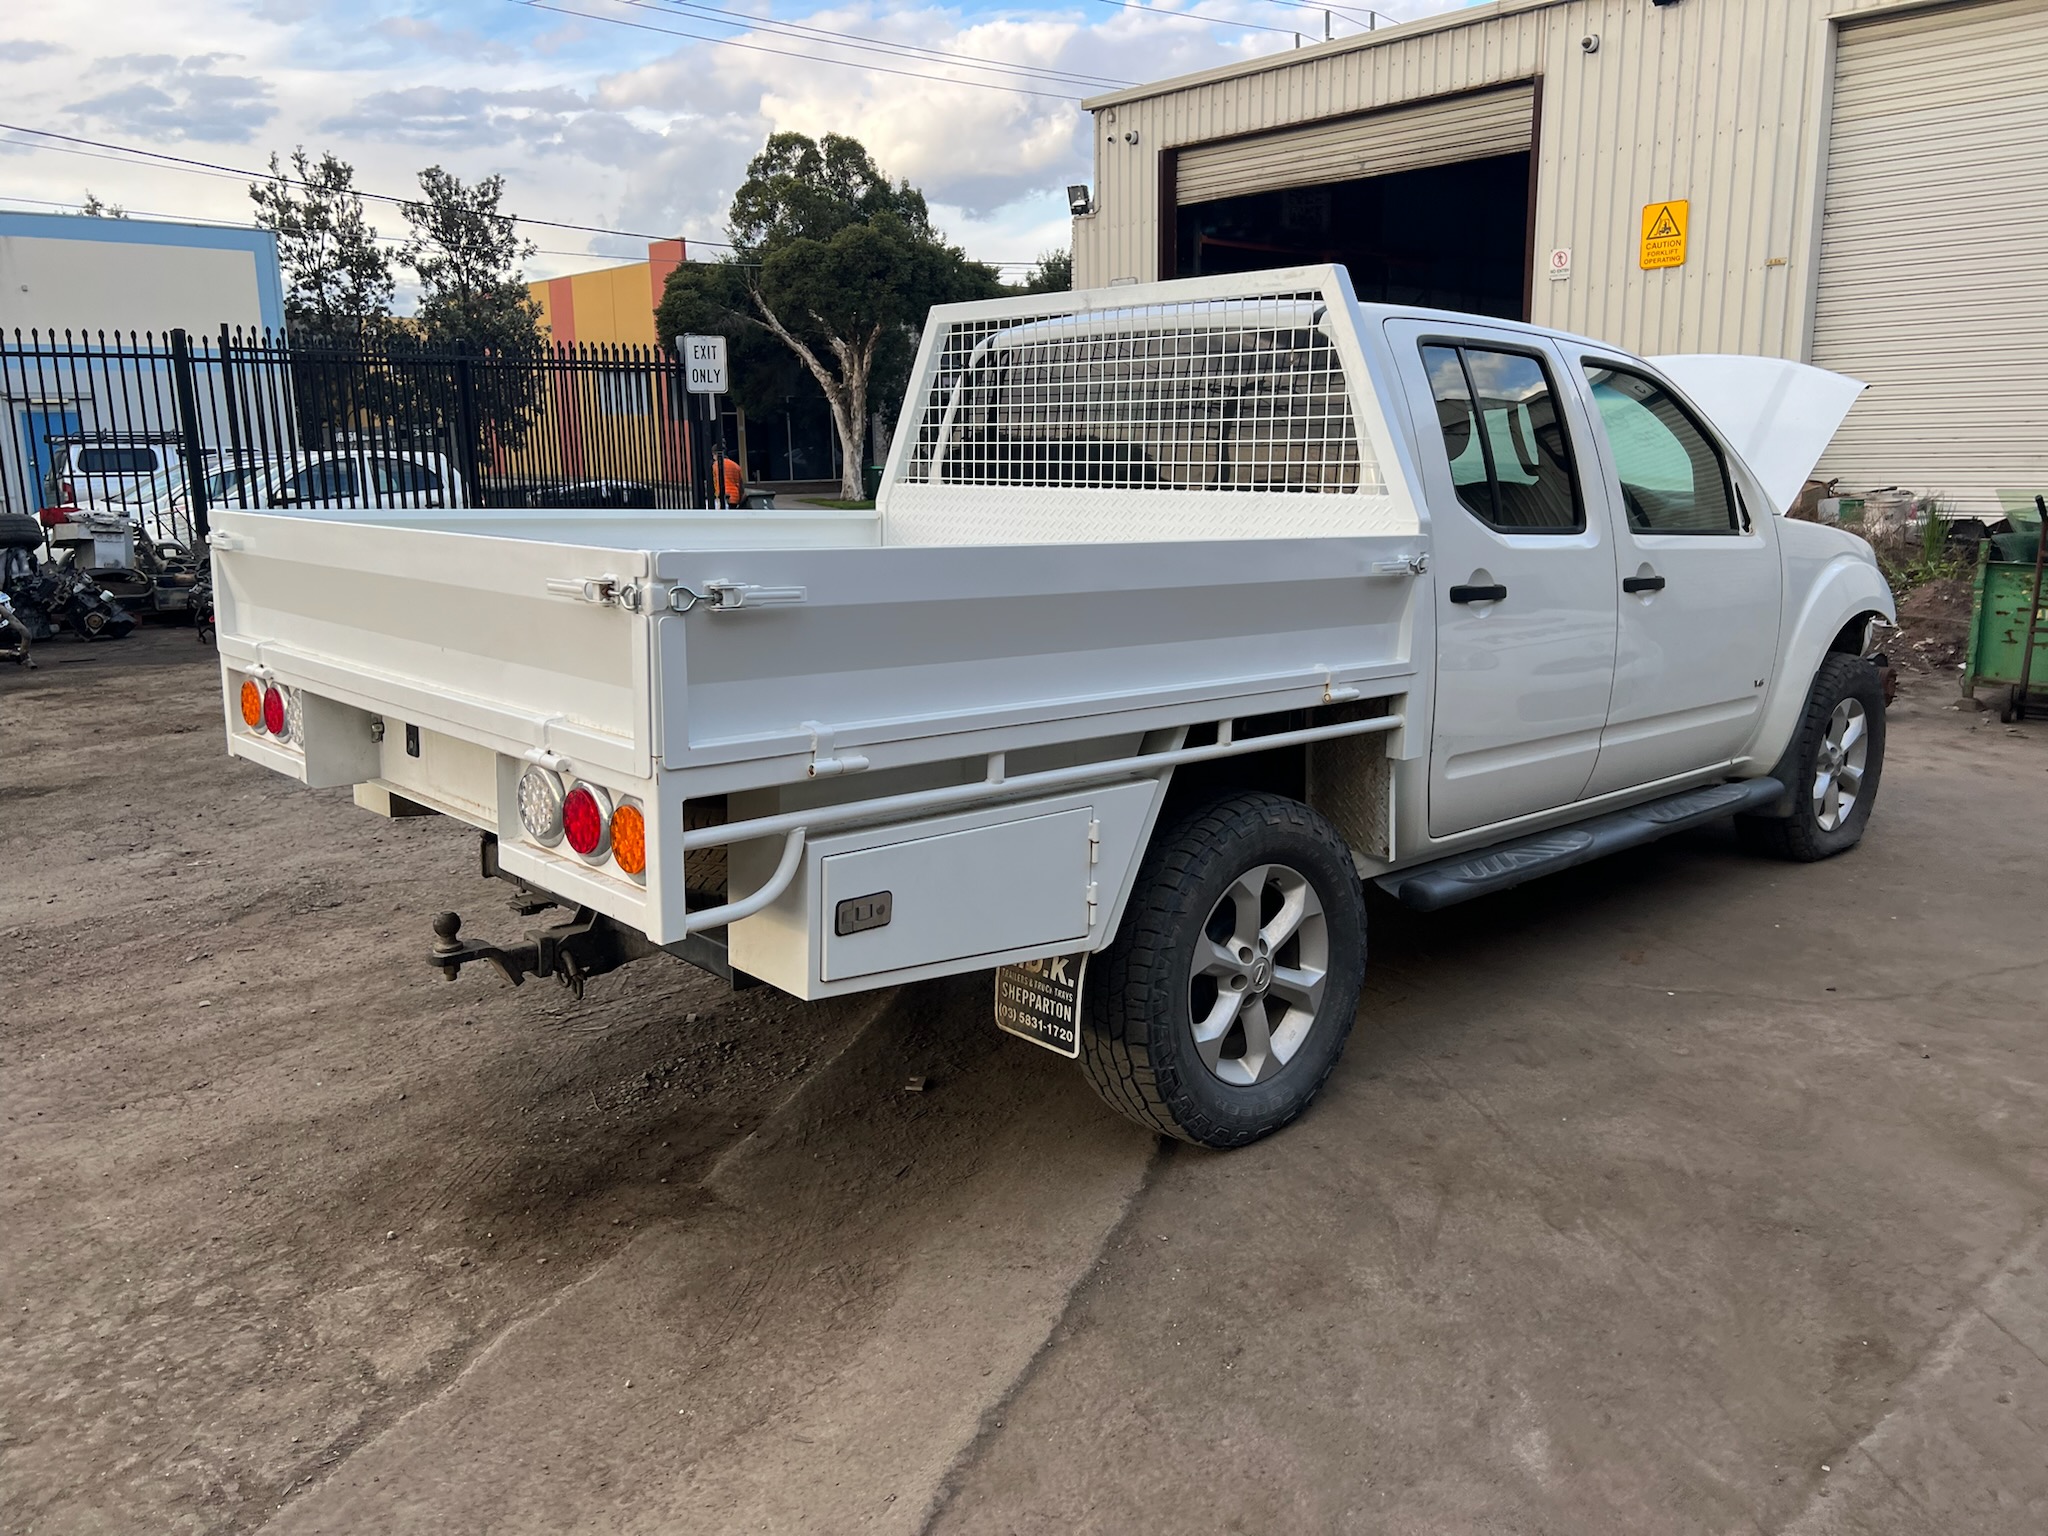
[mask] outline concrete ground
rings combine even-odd
[[[663,959],[597,981],[585,1001],[472,973],[448,985],[422,963],[431,913],[460,907],[478,934],[514,931],[460,829],[440,820],[387,823],[223,756],[213,658],[177,629],[101,646],[53,641],[40,672],[0,674],[0,1154],[0,1528],[10,1532],[1540,1532],[2035,1533],[2048,1528],[2048,732],[1949,708],[1949,681],[1908,679],[1873,828],[1859,851],[1817,867],[1756,862],[1710,831],[1425,919],[1377,904],[1360,1027],[1321,1101],[1288,1133],[1226,1156],[1160,1145],[1103,1109],[1065,1064],[992,1030],[985,976],[820,1008],[720,985]]]

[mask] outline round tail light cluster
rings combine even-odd
[[[602,856],[608,846],[612,808],[609,796],[602,790],[587,784],[579,783],[569,791],[564,801],[563,820],[565,839],[573,850],[586,859],[595,859]]]
[[[520,824],[530,839],[547,846],[562,844],[589,863],[602,864],[609,860],[621,873],[636,879],[645,878],[646,852],[644,812],[638,803],[629,799],[616,800],[601,786],[581,781],[570,784],[552,769],[535,764],[523,770],[516,789]]]
[[[298,736],[299,702],[288,690],[274,683],[262,684],[252,678],[244,678],[239,691],[239,709],[244,723],[251,731],[272,736],[283,742],[290,742]]]
[[[564,788],[559,776],[547,769],[534,764],[523,771],[517,787],[517,804],[522,827],[531,838],[545,845],[560,841],[563,831]]]
[[[644,816],[639,806],[629,801],[620,804],[613,813],[611,828],[612,858],[620,869],[631,876],[643,876],[646,868],[646,854]]]

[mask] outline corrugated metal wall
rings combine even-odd
[[[1812,359],[1871,384],[1823,460],[1823,471],[1858,489],[1908,478],[1915,489],[1942,494],[1957,510],[1995,519],[2005,510],[1997,492],[2048,492],[2048,410],[2041,397],[2048,366],[2048,7],[2039,0],[1998,0],[1940,12],[1853,24],[1839,38]]]
[[[1098,213],[1075,221],[1076,281],[1084,286],[1160,276],[1161,152],[1226,136],[1540,77],[1535,238],[1539,267],[1553,247],[1572,250],[1569,278],[1535,277],[1533,318],[1647,352],[1738,351],[1797,357],[1804,351],[1812,305],[1816,209],[1830,71],[1828,16],[1909,4],[1916,0],[1693,0],[1658,8],[1643,0],[1503,0],[1495,5],[1283,56],[1267,69],[1216,72],[1161,95],[1111,95],[1095,113]],[[1644,273],[1637,262],[1643,204],[1678,198],[1691,202],[1690,248],[1684,267]],[[1589,34],[1600,38],[1596,53],[1580,47]]]
[[[1179,155],[1175,179],[1176,200],[1183,205],[1258,191],[1384,175],[1476,158],[1529,151],[1533,124],[1533,87],[1521,86],[1459,97],[1449,102],[1392,109],[1281,133],[1258,135],[1185,150]]]

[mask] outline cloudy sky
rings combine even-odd
[[[886,171],[923,187],[946,231],[979,259],[1021,263],[1069,239],[1063,186],[1092,176],[1080,97],[1294,46],[1293,29],[1320,38],[1324,11],[1271,0],[1079,0],[1023,6],[866,0],[820,7],[801,0],[197,0],[62,0],[0,18],[0,122],[233,167],[261,167],[272,150],[331,150],[355,165],[363,189],[409,195],[418,169],[435,162],[466,178],[501,172],[514,213],[635,233],[630,239],[535,227],[534,277],[644,256],[644,234],[684,234],[711,256],[737,179],[768,131],[847,132],[865,141]],[[0,208],[72,212],[88,190],[137,214],[248,222],[244,181],[0,128]],[[1402,20],[1456,8],[1470,0],[1375,0],[1379,12]],[[1333,12],[1337,36],[1364,30],[1363,7]],[[371,205],[387,235],[402,226],[394,207]]]

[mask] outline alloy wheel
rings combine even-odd
[[[1200,1059],[1214,1077],[1232,1086],[1251,1086],[1273,1077],[1297,1054],[1320,1014],[1330,961],[1328,922],[1317,892],[1302,874],[1286,865],[1270,864],[1248,869],[1230,884],[1212,910],[1197,941],[1189,972],[1189,1021]]]
[[[1860,792],[1867,763],[1869,744],[1869,721],[1862,701],[1846,697],[1835,705],[1817,755],[1812,801],[1816,819],[1822,831],[1833,831],[1843,825],[1854,809]]]

